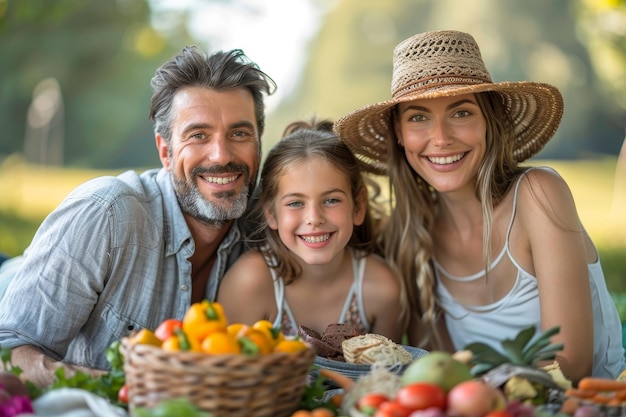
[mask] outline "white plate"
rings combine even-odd
[[[357,364],[348,363],[329,359],[317,356],[314,363],[321,368],[325,368],[342,374],[351,378],[351,379],[355,380],[369,373],[371,369],[371,365]],[[405,349],[413,356],[413,360],[425,355],[428,354],[428,351],[416,347],[405,345],[400,345]],[[399,375],[401,375],[408,366],[410,364],[405,364],[403,365],[400,364],[388,367],[389,370]]]

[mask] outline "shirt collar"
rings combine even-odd
[[[184,244],[191,241],[192,237],[178,202],[173,186],[171,178],[171,173],[164,168],[161,168],[156,177],[156,181],[162,193],[162,201],[164,213],[164,231],[166,243],[166,254],[171,255],[179,251]]]

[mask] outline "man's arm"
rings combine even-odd
[[[66,371],[66,376],[70,376],[77,372],[84,372],[96,377],[105,374],[107,371],[98,370],[64,363],[56,361],[43,353],[38,347],[30,345],[24,345],[12,349],[12,353],[11,360],[13,365],[20,367],[23,371],[21,378],[30,381],[40,387],[45,387],[49,385],[56,379],[55,372],[59,367],[64,367]]]

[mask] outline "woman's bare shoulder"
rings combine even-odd
[[[541,195],[542,193],[545,197],[549,197],[556,192],[565,192],[570,193],[569,186],[561,175],[553,169],[548,167],[536,167],[527,170],[521,179],[519,190],[520,193],[526,193],[533,191]]]
[[[527,230],[534,231],[529,235],[542,235],[549,230],[553,231],[555,227],[564,231],[578,231],[580,227],[580,222],[572,192],[564,179],[555,171],[551,169],[532,169],[526,172],[520,183],[517,201],[517,214]]]
[[[518,193],[518,202],[528,210],[539,209],[559,212],[565,209],[570,209],[574,208],[574,200],[570,189],[567,183],[557,172],[550,168],[538,168],[528,170],[524,175],[520,183]]]

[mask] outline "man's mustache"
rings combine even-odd
[[[191,171],[193,176],[212,174],[235,173],[243,172],[244,174],[249,175],[249,168],[244,164],[229,163],[225,165],[215,165],[208,167],[204,167],[200,166],[196,167]]]

